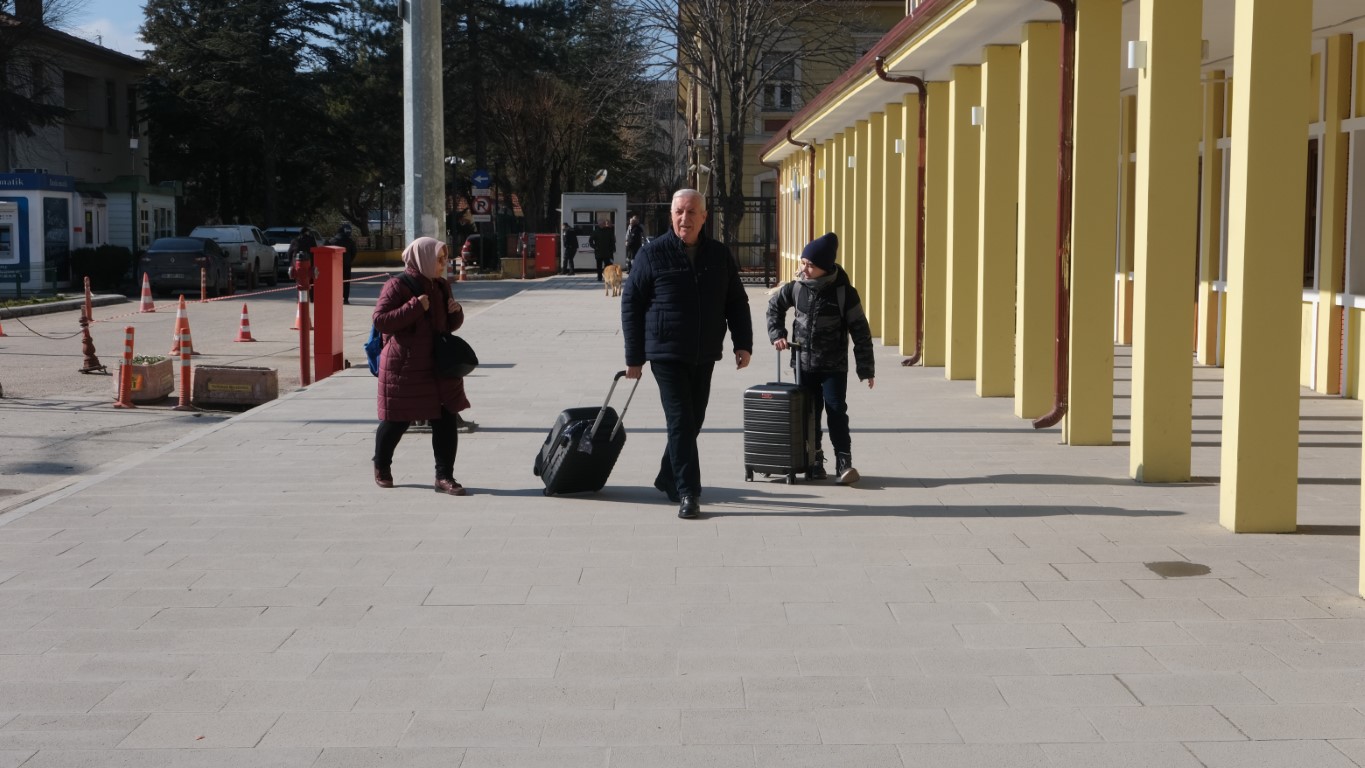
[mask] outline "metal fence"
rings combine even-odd
[[[748,282],[761,282],[765,285],[774,285],[776,280],[776,199],[772,197],[745,197],[743,201],[742,213],[726,243],[739,261],[742,278]],[[708,226],[710,236],[720,239],[725,231],[726,216],[720,198],[712,197],[708,202]]]

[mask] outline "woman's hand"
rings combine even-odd
[[[416,297],[424,310],[429,310],[430,301],[429,296],[424,293]]]
[[[452,297],[448,299],[447,308],[448,313],[455,313],[461,311],[462,309],[461,305]]]

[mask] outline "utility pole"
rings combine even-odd
[[[408,240],[424,235],[443,239],[445,226],[444,151],[444,129],[443,118],[441,12],[439,0],[398,0],[403,24],[404,139],[404,168],[407,181],[404,187],[404,224]]]

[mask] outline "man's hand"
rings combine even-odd
[[[742,369],[748,366],[751,358],[751,353],[747,350],[736,350],[735,355],[737,369]]]
[[[634,380],[642,378],[642,372],[643,366],[628,366],[626,370],[626,378]]]
[[[778,352],[783,351],[789,348],[787,338],[783,337],[773,342],[773,345]]]
[[[875,384],[875,377],[867,379],[867,385],[869,389],[873,389]]]

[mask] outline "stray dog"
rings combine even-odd
[[[612,264],[607,264],[603,270],[603,277],[607,296],[620,296],[622,288],[623,278],[622,270],[618,265]]]

